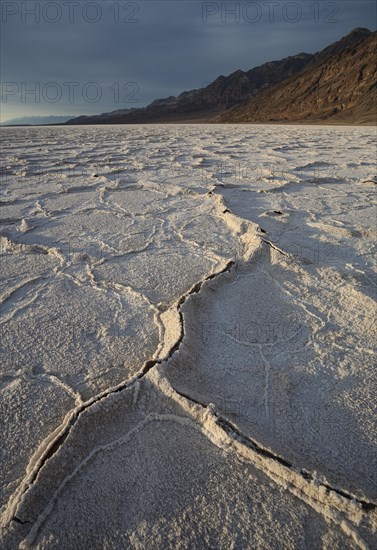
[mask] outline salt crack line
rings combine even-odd
[[[226,263],[226,265],[219,271],[211,274],[201,281],[193,285],[189,291],[179,299],[173,307],[178,312],[179,322],[179,335],[164,356],[159,358],[147,361],[139,372],[129,379],[112,388],[108,388],[98,395],[72,409],[66,416],[62,424],[49,435],[32,457],[26,470],[26,475],[19,487],[10,499],[1,519],[3,527],[7,527],[17,515],[17,511],[24,496],[32,487],[37,478],[39,473],[49,459],[56,454],[67,438],[71,430],[81,414],[88,408],[111,395],[130,388],[147,374],[154,367],[168,360],[178,349],[184,337],[183,317],[182,316],[181,307],[191,295],[198,293],[206,282],[230,270],[235,263],[232,259]]]
[[[152,422],[173,421],[190,428],[200,431],[200,427],[193,419],[182,417],[172,414],[166,414],[150,413],[124,436],[108,443],[94,448],[75,468],[61,483],[54,493],[47,505],[34,524],[25,539],[20,543],[20,549],[29,549],[36,539],[41,528],[51,513],[58,498],[64,488],[79,472],[83,468],[99,453],[111,450],[131,440],[136,435],[143,430],[146,425]],[[15,515],[14,521],[23,524],[30,524],[30,521],[23,521]]]
[[[233,424],[218,412],[213,404],[205,404],[173,388],[165,377],[158,372],[159,379],[157,384],[165,394],[181,403],[186,402],[185,410],[189,404],[199,407],[202,417],[202,431],[210,440],[214,444],[226,452],[233,449],[242,462],[250,463],[260,470],[277,484],[308,505],[327,520],[334,523],[363,550],[368,550],[368,546],[357,531],[356,527],[366,520],[374,533],[377,529],[377,518],[367,513],[375,511],[377,507],[374,503],[357,497],[317,479],[315,475],[303,469],[298,469],[285,459],[262,446],[255,440],[245,435]]]

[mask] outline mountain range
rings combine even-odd
[[[237,70],[227,76],[221,75],[212,82],[199,89],[185,91],[179,95],[156,100],[144,108],[121,109],[98,115],[76,117],[64,123],[73,125],[94,124],[126,124],[192,122],[266,123],[271,122],[377,124],[377,109],[374,97],[377,86],[377,33],[364,28],[356,28],[338,41],[313,54],[301,53],[276,61],[272,61],[246,71]]]
[[[249,101],[226,112],[218,118],[218,122],[322,122],[368,124],[377,122],[377,105],[376,101],[377,81],[377,34],[363,29],[356,29],[353,33],[314,56],[310,63],[300,72],[276,84],[264,89]]]

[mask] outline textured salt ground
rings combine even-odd
[[[141,382],[129,389],[108,398],[84,412],[70,433],[65,443],[42,470],[35,488],[26,498],[19,510],[21,517],[28,517],[34,526],[21,547],[64,548],[177,547],[301,548],[306,547],[358,548],[357,543],[345,535],[335,522],[327,521],[307,504],[271,480],[249,461],[241,458],[224,435],[218,435],[214,417],[180,398],[156,375],[148,376]],[[8,532],[7,545],[16,544],[22,526]],[[60,466],[65,463],[65,472]]]
[[[4,544],[13,548],[28,541],[35,547],[72,547],[69,532],[96,548],[89,526],[92,519],[106,534],[97,547],[145,546],[152,533],[159,546],[176,547],[176,531],[182,535],[182,546],[281,547],[279,524],[291,522],[295,529],[287,537],[287,547],[341,547],[373,547],[376,520],[371,503],[376,493],[375,465],[376,435],[372,404],[375,381],[371,360],[375,290],[373,257],[375,144],[374,130],[362,128],[187,127],[142,127],[10,129],[3,133],[2,226],[2,264],[5,268],[1,302],[5,348],[2,380],[5,432],[3,512]],[[106,453],[123,464],[112,444],[123,433],[114,411],[107,415],[107,404],[118,384],[118,395],[123,397],[135,374],[157,369],[145,359],[161,360],[180,343],[179,348],[161,368],[174,387],[205,406],[212,402],[225,423],[210,436],[203,413],[193,415],[194,432],[179,426],[178,445],[170,440],[178,422],[145,423],[145,437],[140,437],[124,467],[102,471],[100,465],[90,465],[104,434],[108,434]],[[253,440],[293,465],[285,466],[273,457],[271,463],[237,446],[237,455],[257,467],[258,498],[250,501],[247,514],[235,512],[240,502],[230,479],[250,492],[245,463],[234,468],[233,457],[219,455],[228,422]],[[196,450],[202,449],[214,459],[202,469],[206,478],[215,479],[211,502],[203,494],[203,479],[193,476]],[[136,398],[132,411],[119,402],[115,407],[125,423],[145,422],[145,411]],[[178,474],[169,464],[182,448],[193,458],[184,460]],[[158,411],[164,415],[180,397],[171,389]],[[222,271],[231,258],[237,262],[230,271],[196,288],[197,282]],[[168,471],[173,481],[166,490],[175,506],[160,507]],[[71,492],[89,479],[95,496]],[[138,481],[137,488],[124,472],[131,464]],[[145,456],[155,475],[144,479]],[[257,499],[270,501],[273,512],[267,514]],[[81,438],[75,436],[84,418],[90,418]],[[187,493],[203,503],[194,509]],[[91,420],[91,410],[102,411],[98,421]],[[81,511],[79,517],[67,513],[71,506]],[[182,305],[182,296],[191,290],[195,293]],[[112,506],[108,494],[122,494]],[[205,435],[205,444],[194,435],[198,430]],[[79,454],[72,462],[61,453]],[[210,477],[218,467],[222,479]],[[80,469],[69,479],[81,461],[86,475]],[[288,515],[281,519],[283,506],[289,507]],[[183,511],[199,514],[199,522]],[[56,504],[51,508],[51,498],[57,490]]]
[[[297,467],[303,466],[325,477],[333,485],[374,500],[377,495],[376,471],[374,467],[377,438],[373,392],[377,382],[373,358],[375,310],[373,300],[345,282],[339,287],[328,279],[326,290],[302,269],[295,268],[280,254],[271,255],[270,250],[219,280],[215,280],[184,306],[185,336],[179,351],[164,368],[164,373],[177,391],[205,404],[214,403],[217,409],[238,426],[243,433],[253,437],[291,462]],[[306,299],[296,289],[305,280]]]

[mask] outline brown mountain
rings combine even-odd
[[[238,70],[227,76],[220,75],[214,82],[202,86],[202,88],[184,92],[177,97],[171,96],[165,99],[156,100],[146,107],[138,109],[120,110],[99,115],[78,117],[70,120],[66,124],[106,124],[166,122],[200,120],[201,121],[210,121],[213,116],[223,113],[228,109],[254,96],[260,89],[278,82],[302,70],[312,60],[313,56],[304,52],[278,61],[269,62],[245,72]]]
[[[357,28],[341,39],[315,54],[302,53],[277,61],[269,62],[248,71],[237,70],[226,77],[222,75],[212,82],[199,89],[184,92],[179,95],[156,100],[146,107],[115,111],[99,115],[76,117],[65,124],[110,124],[191,122],[296,122],[300,121],[317,122],[322,121],[369,123],[375,121],[375,103],[372,98],[376,85],[376,62],[373,56],[373,49],[376,45],[376,34],[367,29]]]
[[[319,122],[368,124],[377,122],[377,107],[375,97],[377,86],[377,32],[372,33],[366,29],[355,29],[351,34],[315,55],[311,63],[299,73],[260,92],[257,96],[230,110],[215,120],[223,122]]]

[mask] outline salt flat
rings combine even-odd
[[[5,128],[2,133],[1,224],[1,422],[4,427],[0,454],[1,476],[2,548],[373,548],[377,542],[377,436],[375,402],[377,375],[374,367],[376,299],[376,132],[374,128],[282,126],[179,125],[147,126]]]

